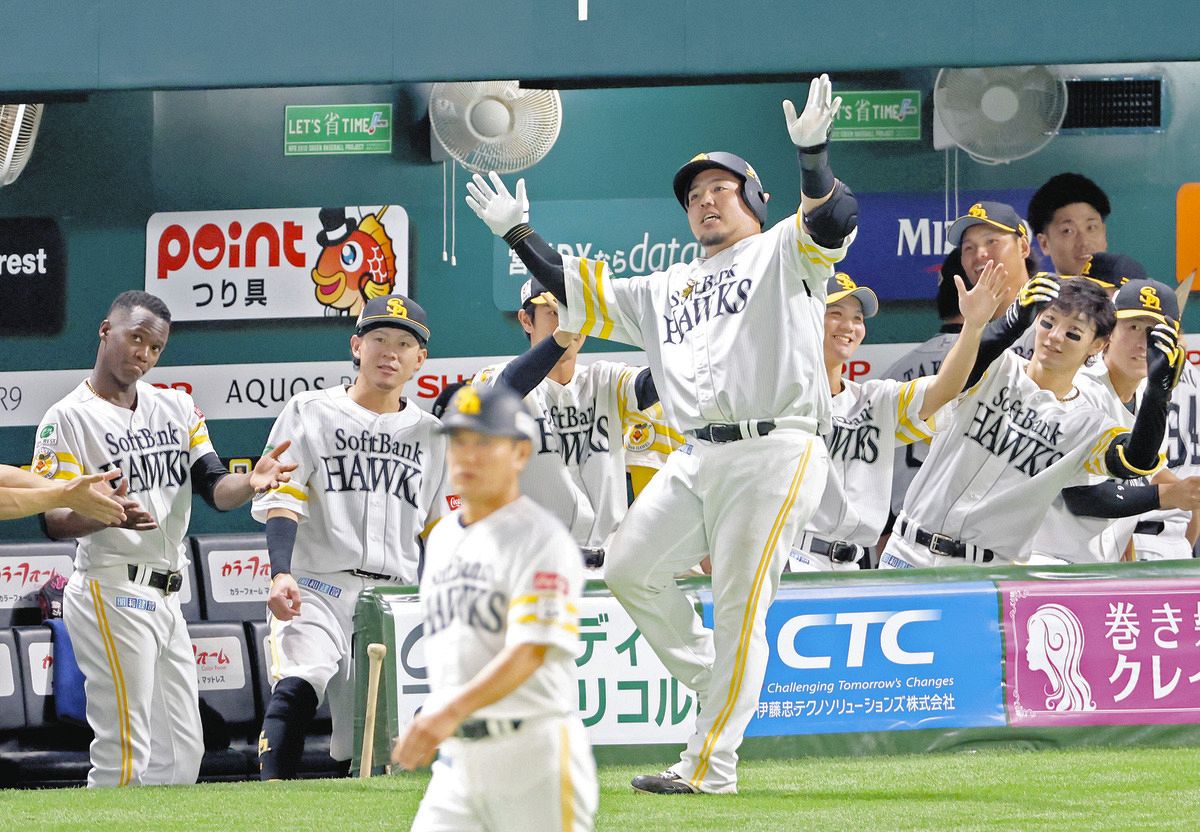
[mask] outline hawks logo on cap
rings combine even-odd
[[[388,297],[386,306],[387,314],[392,317],[408,319],[408,311],[406,305],[400,298],[394,297]]]
[[[982,203],[976,203],[968,210],[968,216],[969,216],[981,219],[988,219],[988,214]]]
[[[1155,288],[1151,286],[1147,286],[1140,289],[1139,294],[1139,301],[1144,309],[1161,312],[1162,305]]]
[[[834,278],[837,282],[844,290],[851,291],[858,288],[856,283],[846,274],[842,272],[839,272],[834,275]]]
[[[478,393],[473,387],[464,387],[455,397],[454,402],[457,412],[467,415],[476,415],[480,413],[481,405]]]

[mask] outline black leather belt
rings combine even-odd
[[[348,571],[354,576],[366,579],[393,582],[400,582],[400,579],[390,575],[375,573],[357,569]]]
[[[502,736],[510,734],[521,726],[523,720],[490,720],[477,719],[464,721],[455,732],[455,736],[464,739],[474,740],[486,738],[490,736]]]
[[[1157,535],[1162,533],[1165,529],[1165,523],[1162,521],[1144,521],[1137,522],[1134,532],[1135,534],[1144,535]]]
[[[692,432],[696,437],[714,443],[726,443],[740,440],[744,438],[740,424],[709,424]],[[756,420],[752,428],[753,432],[758,436],[765,436],[775,429],[775,423],[770,420]]]
[[[855,562],[861,557],[862,551],[858,545],[845,541],[830,541],[814,537],[810,537],[807,549],[814,554],[828,557],[832,561],[842,563],[850,563]]]
[[[917,544],[926,547],[935,554],[957,558],[967,558],[968,549],[971,545],[939,533],[928,531],[917,526],[906,519],[900,519],[899,528],[902,537],[907,538],[912,530],[914,539]],[[994,550],[976,548],[981,553],[976,562],[989,563],[996,557]]]
[[[581,553],[586,567],[591,568],[598,568],[603,566],[605,558],[605,551],[603,548],[581,547]]]
[[[145,570],[142,580],[138,580],[138,573],[143,568],[133,564],[127,566],[129,580],[160,590],[167,594],[178,592],[182,588],[183,573],[178,571],[174,572],[166,571]]]

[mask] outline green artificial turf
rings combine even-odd
[[[1200,823],[1200,748],[1006,751],[890,757],[744,761],[740,767],[740,795],[664,797],[633,794],[627,781],[647,767],[607,766],[601,768],[601,801],[595,829],[615,832],[721,830],[876,832],[891,830],[1195,830]],[[359,780],[297,782],[284,784],[243,783],[101,791],[72,790],[0,791],[0,829],[44,830],[202,831],[267,830],[271,832],[407,829],[429,777],[425,772]]]

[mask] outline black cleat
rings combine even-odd
[[[681,794],[695,794],[699,791],[673,771],[667,770],[657,775],[639,775],[632,779],[631,784],[634,790],[641,793],[674,795]]]

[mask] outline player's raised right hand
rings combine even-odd
[[[1160,323],[1147,330],[1147,390],[1169,395],[1178,382],[1186,360],[1186,353],[1180,341],[1176,326]]]
[[[529,204],[526,193],[524,178],[519,179],[516,184],[515,195],[511,194],[499,174],[493,171],[488,174],[491,184],[479,174],[474,174],[472,180],[467,182],[466,186],[469,194],[466,198],[467,203],[475,213],[489,228],[497,236],[502,237],[515,226],[529,221]]]
[[[1024,284],[1019,291],[1017,297],[1006,311],[1006,322],[1011,326],[1017,326],[1024,330],[1031,325],[1038,314],[1059,296],[1060,286],[1057,275],[1049,273],[1039,273]]]
[[[267,602],[268,609],[277,620],[287,621],[300,616],[301,598],[299,588],[294,578],[289,573],[280,573],[272,580]]]
[[[1007,279],[1007,270],[1002,262],[988,260],[974,286],[967,290],[963,276],[954,275],[958,296],[959,308],[965,324],[982,328],[992,319],[1004,293],[1004,286]]]

